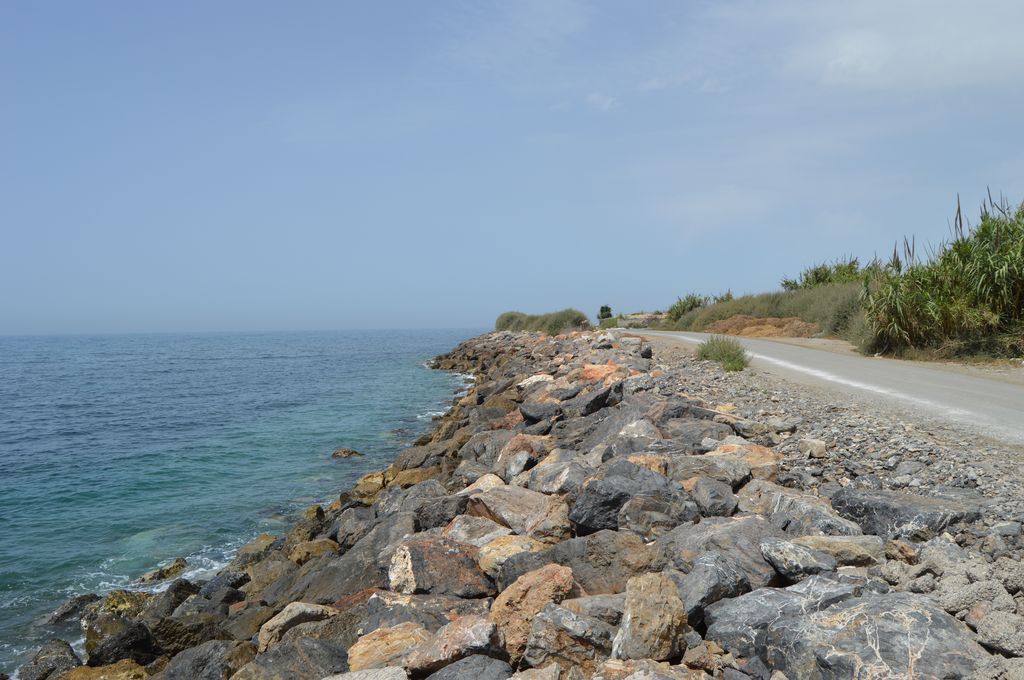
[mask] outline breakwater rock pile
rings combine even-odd
[[[328,507],[313,507],[283,536],[263,535],[239,551],[233,562],[208,583],[174,580],[159,594],[124,591],[75,599],[55,614],[55,620],[80,619],[86,636],[86,666],[66,642],[49,642],[20,673],[20,678],[299,679],[621,679],[1022,678],[1024,669],[1024,572],[1016,536],[1001,537],[997,550],[985,551],[957,537],[982,535],[993,527],[990,507],[967,496],[927,495],[805,472],[826,455],[824,442],[802,436],[800,417],[752,418],[680,389],[686,366],[655,363],[649,344],[624,334],[581,333],[565,336],[505,332],[476,337],[434,361],[435,368],[474,374],[477,382],[426,435],[385,470],[367,475]]]

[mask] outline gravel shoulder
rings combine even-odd
[[[657,363],[686,370],[679,372],[689,378],[685,388],[698,397],[735,406],[736,411],[754,419],[794,416],[801,418],[800,435],[820,439],[830,445],[827,459],[807,462],[802,468],[835,483],[844,484],[869,474],[881,477],[884,488],[901,488],[918,493],[945,487],[975,490],[992,502],[992,518],[1024,520],[1024,447],[975,434],[919,409],[894,407],[890,402],[864,395],[796,382],[754,367],[738,373],[724,373],[714,363],[695,360],[692,347],[660,336],[644,336],[654,349]],[[796,446],[781,440],[777,448],[784,452]]]

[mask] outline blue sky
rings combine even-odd
[[[485,327],[506,308],[540,312],[574,305],[593,315],[606,302],[617,311],[662,308],[689,291],[767,291],[808,264],[846,254],[884,254],[906,233],[934,243],[946,236],[958,191],[971,214],[987,190],[1021,201],[1024,164],[1020,127],[1024,105],[1024,2],[586,2],[571,0],[500,2],[347,2],[3,3],[0,7],[0,333],[429,327]]]

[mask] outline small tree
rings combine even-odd
[[[599,321],[601,320],[610,319],[612,316],[612,308],[608,305],[602,305],[599,310],[598,317]]]

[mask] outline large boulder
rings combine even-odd
[[[152,662],[159,656],[160,648],[155,638],[147,626],[140,622],[134,621],[126,623],[123,628],[114,634],[99,641],[88,656],[88,666],[95,667],[113,664],[124,659],[129,659],[141,665],[146,665]]]
[[[475,680],[506,680],[513,675],[513,669],[509,664],[501,660],[482,655],[472,655],[459,660],[428,676],[426,680],[462,680],[469,677]]]
[[[380,587],[379,555],[388,546],[415,532],[417,525],[414,513],[400,512],[378,520],[377,524],[344,554],[339,556],[328,555],[309,561],[296,571],[285,574],[262,592],[261,598],[271,605],[281,607],[293,601],[301,601],[319,604],[329,604],[354,593],[373,587]]]
[[[684,637],[687,624],[686,610],[673,581],[666,573],[650,573],[631,578],[627,584],[625,608],[620,627],[613,641],[612,656],[624,659],[651,659],[659,661],[681,656],[687,646]]]
[[[488,599],[466,599],[445,595],[423,594],[403,594],[386,591],[378,591],[371,595],[366,602],[366,611],[360,622],[362,633],[367,633],[379,628],[392,627],[401,623],[414,622],[432,633],[459,617],[487,614],[492,601]]]
[[[834,558],[827,554],[802,545],[779,539],[769,538],[761,541],[760,548],[763,556],[787,582],[797,582],[808,576],[824,572],[835,571],[837,564]]]
[[[959,678],[970,675],[986,655],[979,645],[973,641],[967,629],[925,597],[906,593],[876,594],[840,602],[823,611],[793,612],[779,618],[767,627],[762,655],[769,665],[793,678],[816,678],[835,680],[857,677]]]
[[[439,670],[460,659],[474,655],[487,654],[495,655],[502,654],[501,637],[495,624],[485,616],[463,616],[437,631],[432,638],[415,649],[404,658],[403,665],[413,673],[419,675]]]
[[[478,566],[474,547],[431,534],[423,534],[408,539],[400,543],[391,558],[387,574],[390,589],[404,594],[425,593],[448,595],[466,598],[483,597],[494,593],[494,586],[491,580]]]
[[[860,535],[858,536],[806,536],[793,539],[793,543],[830,555],[839,566],[853,566],[864,567],[880,564],[885,561],[885,543],[880,537],[871,535]]]
[[[195,613],[169,617],[165,617],[152,626],[152,635],[162,653],[172,656],[190,647],[215,639],[230,639],[230,635],[219,626],[224,619],[216,613]]]
[[[755,512],[767,516],[774,526],[796,536],[823,534],[828,535],[860,535],[862,531],[860,525],[841,516],[834,510],[828,499],[811,494],[780,486],[765,480],[754,480],[743,488],[740,493],[739,510],[749,512]]]
[[[251,661],[256,656],[256,646],[247,641],[234,641],[212,640],[185,650],[173,657],[161,674],[162,680],[220,680],[231,677],[240,669]]]
[[[562,499],[515,486],[503,486],[489,489],[470,497],[467,514],[487,518],[511,529],[517,534],[531,537],[545,543],[555,544],[570,536],[570,526],[568,516],[568,507]]]
[[[348,660],[349,668],[354,671],[370,669],[402,664],[403,659],[412,651],[431,640],[431,634],[423,627],[411,622],[407,622],[388,628],[379,628],[360,637],[357,642],[348,649]]]
[[[576,582],[587,594],[607,594],[624,592],[629,578],[641,573],[654,570],[664,562],[659,557],[656,546],[647,544],[643,539],[629,533],[605,530],[586,536],[568,540],[541,552],[523,552],[506,559],[499,570],[498,581],[501,588],[506,587],[522,575],[548,564],[560,564],[571,568]]]
[[[655,544],[666,561],[682,571],[688,571],[693,560],[705,552],[718,552],[732,562],[745,576],[751,587],[758,588],[771,584],[776,577],[776,569],[761,555],[760,544],[764,539],[775,537],[780,533],[761,517],[753,515],[727,518],[707,518],[695,525],[683,525],[656,540]]]
[[[932,495],[926,496],[887,490],[862,491],[846,486],[832,496],[832,506],[843,516],[859,524],[865,533],[874,534],[887,538],[903,538],[922,541],[942,533],[950,524],[980,519],[982,512],[978,505],[959,500],[952,500]]]
[[[524,574],[499,594],[492,605],[490,616],[503,635],[506,649],[513,663],[518,662],[524,652],[530,633],[532,619],[549,603],[559,603],[571,595],[574,589],[573,571],[568,567],[552,563],[534,571]]]
[[[541,668],[553,663],[566,672],[575,668],[588,677],[594,673],[600,662],[609,656],[615,630],[605,622],[580,616],[567,609],[553,603],[546,606],[533,620],[523,659],[530,668]]]
[[[679,484],[662,475],[620,458],[603,465],[595,474],[584,481],[569,516],[579,534],[587,534],[603,529],[618,529],[618,512],[631,498],[643,496],[663,500],[677,506],[690,508],[689,519],[697,517],[699,513],[687,494]]]
[[[771,623],[785,618],[821,610],[844,600],[861,595],[864,591],[864,585],[822,576],[813,576],[798,584],[785,589],[771,588],[760,588],[737,597],[721,600],[707,607],[704,612],[704,620],[707,625],[706,640],[713,641],[736,656],[749,657],[759,654],[764,650],[765,633]]]
[[[284,639],[265,653],[257,656],[232,676],[232,680],[280,680],[284,678],[299,680],[319,680],[330,675],[343,672],[348,670],[347,655],[345,646],[332,640],[306,637],[291,637],[286,635]]]
[[[736,597],[750,591],[750,584],[747,575],[733,561],[716,552],[709,552],[701,555],[694,560],[692,567],[687,573],[675,572],[674,577],[681,599],[685,606],[689,625],[697,626],[703,622],[705,608],[723,599]]]
[[[258,636],[258,649],[260,653],[264,652],[272,645],[278,642],[289,629],[302,623],[313,621],[319,621],[334,616],[340,612],[332,607],[301,602],[293,602],[288,605],[279,613],[265,623],[260,629]]]

